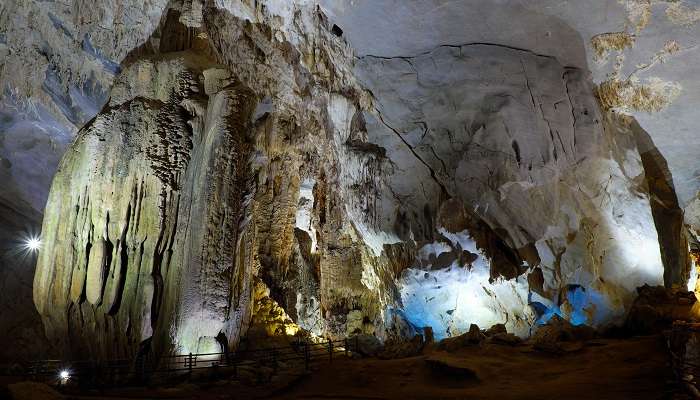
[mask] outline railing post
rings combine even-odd
[[[133,380],[139,383],[143,383],[143,358],[141,355],[137,355],[135,360],[134,361],[134,373]],[[127,370],[127,377],[129,373]]]
[[[329,361],[330,362],[332,363],[333,344],[330,338],[328,340]]]
[[[349,354],[348,347],[349,343],[347,337],[345,337],[344,342],[344,344],[345,356],[348,357],[348,352]]]
[[[192,373],[193,367],[193,356],[191,352],[190,352],[188,356],[188,369],[190,374]]]
[[[278,370],[277,361],[277,350],[276,348],[272,350],[272,355],[273,369],[273,373],[276,374],[277,374]]]
[[[356,335],[355,338],[355,345],[354,352],[359,353],[359,335]]]
[[[92,373],[93,378],[91,383],[93,388],[102,386],[98,383],[101,382],[103,377],[103,372],[101,363],[98,361],[92,365],[93,369],[93,375]]]
[[[140,368],[140,372],[139,370],[140,376],[140,381],[144,384],[147,380],[147,356],[145,355],[141,357]]]
[[[108,386],[110,387],[114,387],[116,384],[116,380],[114,367],[108,364],[107,363],[108,367]]]

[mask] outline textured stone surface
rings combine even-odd
[[[693,200],[698,190],[697,172],[700,167],[696,155],[699,150],[696,138],[697,115],[692,110],[698,102],[698,65],[700,26],[697,16],[700,4],[697,0],[666,1],[662,0],[622,0],[582,1],[572,0],[494,1],[486,5],[479,0],[430,0],[408,3],[398,0],[358,0],[351,3],[332,0],[321,0],[331,20],[340,26],[359,56],[372,55],[385,57],[412,56],[431,51],[438,46],[448,44],[488,43],[509,46],[555,57],[562,65],[576,67],[592,73],[595,83],[605,82],[620,64],[619,73],[622,79],[632,74],[644,84],[652,84],[656,81],[677,84],[680,88],[679,97],[658,113],[632,112],[668,161],[683,206]],[[633,43],[619,51],[610,48],[607,57],[599,59],[593,39],[601,34],[621,32],[634,37]],[[670,55],[661,52],[668,41],[677,43],[680,50]],[[386,22],[385,15],[392,15],[391,22]],[[389,36],[393,40],[376,40]]]
[[[635,287],[648,282],[660,283],[663,271],[642,165],[635,140],[626,120],[600,113],[591,92],[591,86],[579,69],[561,66],[555,59],[499,46],[471,45],[463,46],[442,46],[419,57],[383,58],[366,56],[356,64],[359,76],[374,95],[378,114],[366,116],[369,140],[386,149],[394,169],[387,175],[388,197],[395,196],[406,209],[406,240],[410,235],[427,258],[458,250],[480,255],[469,267],[457,260],[448,268],[436,268],[430,261],[404,276],[402,298],[414,323],[421,325],[441,325],[437,337],[464,332],[472,322],[486,326],[507,320],[511,331],[526,336],[534,320],[543,317],[529,306],[536,301],[556,313],[576,313],[577,323],[605,324],[621,316],[632,299]],[[543,271],[543,296],[533,296],[523,274],[534,266]],[[559,310],[572,284],[584,287],[588,299],[577,305]],[[400,224],[390,202],[388,207],[377,209],[388,227]],[[444,218],[433,222],[438,206]],[[423,272],[426,264],[436,271]],[[459,296],[475,296],[467,302]],[[484,290],[491,295],[485,298],[481,294]]]
[[[62,161],[51,191],[43,226],[44,246],[36,270],[34,298],[50,340],[63,352],[104,357],[131,355],[139,351],[208,352],[235,346],[250,324],[263,325],[268,334],[290,334],[289,328],[298,329],[286,314],[310,331],[344,332],[347,314],[357,315],[370,331],[382,310],[380,287],[364,283],[366,273],[373,274],[374,265],[362,266],[362,259],[373,260],[337,199],[344,193],[327,190],[326,185],[353,185],[355,176],[341,177],[332,168],[353,149],[342,141],[328,141],[327,137],[349,135],[337,105],[352,113],[357,109],[352,78],[342,81],[343,70],[312,46],[313,63],[305,64],[302,41],[294,49],[287,41],[269,38],[269,25],[248,25],[224,8],[211,7],[203,17],[203,28],[182,25],[182,9],[169,9],[149,41],[127,57],[111,91],[109,104],[84,128]],[[330,41],[319,49],[342,56],[347,48],[327,30],[320,33]],[[326,28],[321,16],[302,11],[299,23]],[[335,88],[339,93],[346,84],[349,96],[310,95]],[[322,310],[332,322],[339,317],[338,325],[322,323]],[[347,271],[353,277],[336,279]],[[234,35],[239,41],[221,40]],[[364,155],[355,156],[362,164]]]
[[[643,3],[608,1],[600,9],[581,2],[494,2],[487,5],[471,1],[373,2],[289,1],[248,1],[96,2],[87,17],[85,2],[47,3],[14,0],[0,9],[0,82],[3,86],[0,152],[0,172],[9,182],[0,202],[10,209],[21,203],[41,211],[52,171],[75,131],[81,130],[61,161],[47,203],[33,295],[50,341],[58,353],[104,357],[132,355],[140,351],[211,351],[235,346],[251,324],[269,336],[301,329],[338,338],[356,333],[394,340],[411,337],[424,326],[432,327],[437,338],[461,335],[474,323],[484,327],[503,323],[509,332],[526,337],[554,315],[599,327],[620,322],[640,284],[685,285],[689,268],[684,220],[694,225],[695,211],[682,211],[697,188],[686,183],[695,159],[676,157],[664,139],[692,124],[684,108],[694,83],[665,75],[652,82],[658,71],[678,71],[678,61],[692,53],[693,14],[666,2]],[[647,121],[636,103],[663,109]],[[614,103],[617,110],[638,116],[642,126],[608,108]],[[671,116],[680,116],[677,128],[661,130]],[[613,67],[613,57],[626,56],[622,68]]]
[[[11,278],[2,280],[6,286],[1,304],[4,310],[0,326],[13,332],[2,337],[23,338],[21,343],[6,345],[2,358],[12,360],[29,357],[44,357],[48,348],[41,344],[42,328],[33,306],[29,305],[34,262],[20,259],[22,238],[40,234],[41,220],[53,175],[63,154],[79,129],[96,114],[107,100],[110,85],[119,68],[119,61],[130,51],[148,37],[160,18],[165,2],[118,3],[113,1],[40,2],[11,0],[0,3],[0,181],[4,185],[0,195],[0,219],[11,221],[0,225],[0,273]]]
[[[87,350],[101,355],[119,353],[126,355],[137,344],[154,335],[154,342],[164,340],[174,333],[174,342],[184,351],[204,351],[202,343],[222,332],[228,337],[237,337],[251,298],[250,265],[239,245],[244,248],[246,231],[239,237],[246,183],[248,151],[245,136],[254,103],[250,90],[223,81],[223,87],[207,82],[207,70],[221,68],[192,52],[184,53],[167,53],[160,59],[142,59],[127,67],[117,80],[110,102],[100,115],[84,128],[59,168],[48,203],[44,227],[44,244],[34,285],[35,301],[51,339],[55,341],[88,342],[95,346]],[[95,341],[93,329],[106,332]],[[65,309],[66,321],[56,309]]]

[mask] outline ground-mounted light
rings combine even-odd
[[[58,376],[60,385],[66,385],[71,378],[71,371],[67,369],[62,369],[64,370],[60,370]]]

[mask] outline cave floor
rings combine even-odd
[[[600,340],[591,342],[578,352],[556,356],[533,351],[530,346],[510,346],[491,344],[478,348],[465,348],[456,352],[428,351],[426,355],[406,359],[386,360],[369,359],[341,361],[323,368],[279,398],[326,399],[330,398],[405,399],[453,398],[484,399],[660,399],[672,396],[668,382],[671,378],[663,337],[651,336],[620,340]],[[467,367],[477,373],[477,379],[455,379],[433,372],[425,361],[432,358]]]
[[[649,336],[626,339],[602,339],[589,342],[578,351],[561,355],[547,354],[535,351],[528,345],[512,346],[493,344],[464,348],[452,353],[428,349],[421,356],[392,360],[335,358],[332,363],[325,362],[313,368],[313,373],[302,376],[279,376],[269,383],[257,386],[248,386],[220,381],[214,384],[185,384],[172,388],[146,392],[137,389],[126,392],[103,392],[99,398],[132,398],[247,399],[258,398],[281,399],[536,399],[686,399],[671,383],[672,377],[662,336]],[[477,377],[451,378],[445,371],[437,372],[429,364],[433,360],[473,371]],[[72,398],[91,399],[95,396],[77,396]]]

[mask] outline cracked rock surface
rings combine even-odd
[[[0,332],[59,356],[111,358],[148,354],[211,352],[238,346],[241,340],[302,332],[339,338],[356,335],[409,339],[429,325],[438,339],[464,334],[473,323],[483,328],[503,323],[507,331],[526,338],[555,316],[602,329],[622,321],[639,285],[684,286],[693,275],[687,248],[696,244],[693,230],[698,230],[692,157],[677,155],[667,136],[692,122],[682,108],[693,102],[692,83],[679,77],[680,93],[669,75],[648,82],[667,60],[671,71],[692,54],[692,35],[677,27],[681,14],[687,31],[698,30],[687,12],[660,0],[645,23],[634,0],[606,1],[586,26],[579,2],[449,1],[398,2],[393,0],[348,2],[215,0],[52,2],[11,0],[0,6],[0,177],[5,185],[0,197],[0,239],[7,278]],[[620,108],[600,107],[601,83],[608,79],[622,89],[674,90],[652,117],[623,103],[637,93],[608,93]],[[43,220],[42,241],[32,285],[32,257],[23,268],[9,250],[13,239]],[[612,78],[605,75],[615,55],[627,59]],[[589,43],[589,36],[626,29],[636,33],[603,36]],[[626,74],[638,74],[643,80],[620,81]],[[657,42],[636,34],[647,28]],[[644,56],[665,48],[644,66]],[[30,292],[39,315],[30,312]]]
[[[554,308],[579,322],[600,326],[622,316],[636,287],[646,282],[662,283],[663,268],[642,165],[634,135],[622,119],[600,113],[591,92],[591,85],[579,69],[561,66],[555,59],[507,47],[478,44],[461,46],[443,46],[416,57],[361,57],[356,66],[363,83],[374,94],[378,117],[366,116],[369,140],[384,148],[393,165],[400,165],[387,176],[388,191],[404,204],[417,204],[411,215],[422,215],[420,207],[440,211],[441,220],[423,222],[427,230],[409,229],[421,252],[438,255],[466,250],[478,256],[467,271],[459,259],[441,267],[429,259],[419,269],[410,269],[403,279],[402,299],[415,323],[443,326],[436,331],[438,337],[466,330],[472,321],[484,327],[506,320],[510,330],[526,336],[535,320],[543,320]],[[523,279],[533,272],[542,275],[542,285],[535,290]],[[582,307],[566,297],[578,287],[587,299]],[[460,213],[479,223],[454,221]],[[545,306],[544,314],[530,306],[535,303]],[[474,297],[473,301],[460,300],[460,296]],[[487,296],[473,295],[486,290]],[[391,213],[381,220],[391,220]],[[418,172],[424,176],[416,182]]]

